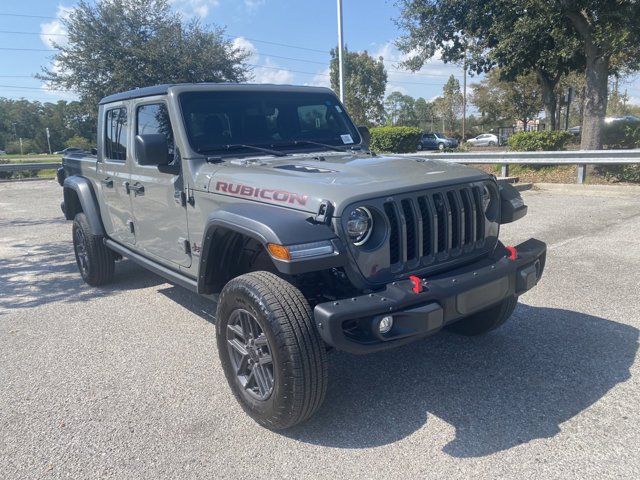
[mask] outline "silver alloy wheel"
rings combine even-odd
[[[274,384],[274,368],[271,348],[264,332],[254,315],[243,309],[236,309],[231,313],[227,326],[227,346],[230,359],[240,385],[252,396],[259,400],[267,400],[273,392]]]

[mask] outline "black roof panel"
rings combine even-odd
[[[318,91],[327,92],[331,90],[323,87],[293,86],[289,85],[257,84],[222,83],[179,83],[175,84],[164,84],[134,89],[105,97],[100,100],[99,105],[120,101],[157,95],[167,94],[170,87],[181,87],[182,90],[194,87],[194,90],[200,90],[207,89],[212,87],[216,90],[230,90],[269,91]]]

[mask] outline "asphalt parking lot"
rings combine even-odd
[[[127,261],[117,264],[115,284],[96,290],[82,284],[73,259],[70,230],[59,209],[61,187],[51,181],[0,184],[0,479],[69,478],[159,479],[164,478],[545,478],[640,478],[640,370],[637,359],[640,318],[640,198],[636,189],[617,195],[531,191],[523,193],[531,211],[522,221],[503,228],[503,238],[512,244],[534,236],[550,245],[545,276],[537,288],[524,295],[511,321],[485,337],[469,339],[445,333],[401,349],[363,357],[334,352],[330,356],[330,385],[323,408],[308,423],[281,434],[257,427],[239,408],[228,389],[218,360],[209,303]]]

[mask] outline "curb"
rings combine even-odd
[[[562,193],[567,194],[583,195],[602,196],[640,196],[640,185],[610,185],[576,184],[537,183],[533,185],[536,190]]]

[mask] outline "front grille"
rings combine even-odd
[[[390,231],[389,245],[390,263],[398,265],[425,260],[431,260],[423,263],[439,262],[471,252],[484,246],[485,234],[485,216],[482,205],[481,187],[475,186],[460,186],[437,192],[421,192],[406,198],[389,200],[384,203],[384,212],[388,220]]]

